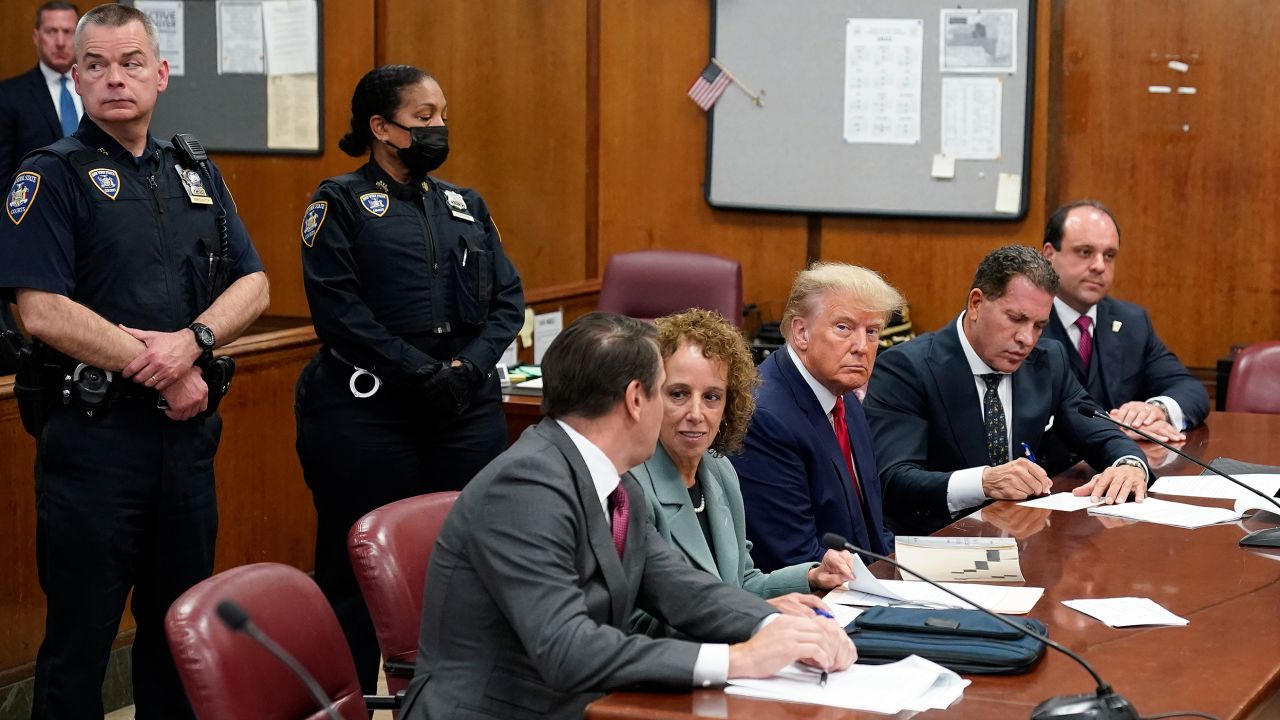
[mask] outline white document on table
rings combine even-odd
[[[724,691],[728,694],[767,699],[814,704],[892,714],[907,710],[944,709],[958,699],[969,682],[953,672],[922,658],[912,656],[898,662],[885,665],[854,665],[843,671],[829,673],[826,686],[819,686],[821,672],[813,668],[792,664],[773,677],[764,679],[730,679]]]
[[[1210,507],[1173,502],[1148,497],[1142,503],[1128,502],[1116,505],[1098,506],[1089,509],[1090,514],[1104,515],[1192,529],[1237,520],[1242,517],[1241,513],[1233,509]]]
[[[1019,506],[1060,511],[1072,512],[1102,504],[1100,501],[1092,501],[1089,495],[1077,496],[1068,491],[1057,493],[1017,503]]]
[[[1124,627],[1158,625],[1179,626],[1188,625],[1189,621],[1172,613],[1162,606],[1147,598],[1124,597],[1122,598],[1108,598],[1069,600],[1062,601],[1063,605],[1095,618],[1111,627]]]
[[[975,604],[999,613],[1012,614],[1025,614],[1031,610],[1043,594],[1044,588],[1032,587],[1002,586],[972,583],[939,583],[944,587],[954,591],[970,602],[964,602],[926,583],[897,580],[880,580],[873,576],[862,562],[861,557],[854,554],[854,580],[829,592],[823,599],[829,604],[864,606],[913,605],[972,608]]]
[[[1150,492],[1171,495],[1206,498],[1235,499],[1258,496],[1217,475],[1193,475],[1191,476],[1163,476],[1150,486]],[[1280,474],[1241,474],[1232,476],[1245,484],[1269,496],[1274,496],[1280,489]]]

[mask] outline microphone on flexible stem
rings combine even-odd
[[[1117,694],[1083,658],[1064,646],[969,600],[947,588],[902,565],[891,558],[871,552],[850,543],[842,536],[832,533],[826,533],[821,540],[825,548],[835,550],[846,550],[886,562],[903,571],[956,598],[1019,632],[1036,640],[1066,655],[1081,665],[1093,678],[1097,685],[1096,694],[1087,694],[1055,696],[1039,704],[1032,712],[1031,720],[1141,720],[1138,712],[1129,701]]]
[[[318,683],[297,660],[254,625],[245,609],[231,600],[223,600],[216,606],[216,613],[225,625],[232,630],[246,635],[269,652],[290,670],[303,684],[316,702],[326,713],[330,720],[344,720],[333,708],[332,703]]]
[[[1108,421],[1120,427],[1131,431],[1148,440],[1205,469],[1210,471],[1247,490],[1262,497],[1277,507],[1277,512],[1280,512],[1280,501],[1205,463],[1156,438],[1142,430],[1119,421],[1094,407],[1087,405],[1083,405],[1078,408],[1079,413],[1087,417],[1094,417]],[[1242,537],[1238,544],[1247,547],[1280,547],[1280,528],[1271,528],[1253,532]]]

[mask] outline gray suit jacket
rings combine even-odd
[[[736,472],[728,459],[708,453],[704,455],[697,471],[697,477],[704,494],[713,547],[708,546],[682,478],[664,447],[659,444],[652,458],[630,471],[645,492],[648,517],[662,537],[680,551],[691,565],[715,576],[725,583],[742,588],[762,598],[770,598],[793,592],[809,593],[807,572],[815,563],[803,563],[766,573],[756,568],[750,555],[751,543],[745,537],[745,512]],[[642,611],[636,611],[631,622],[632,631],[658,636],[669,634],[669,628]]]
[[[567,718],[580,716],[587,704],[604,692],[633,686],[690,689],[698,643],[628,634],[622,629],[637,606],[688,634],[708,642],[738,642],[747,639],[772,608],[758,598],[694,569],[663,541],[645,515],[643,493],[629,474],[622,478],[629,498],[629,527],[623,560],[618,559],[609,526],[585,464],[573,442],[550,417],[523,434],[517,443],[487,466],[463,491],[439,534],[427,573],[417,666],[400,717],[409,720],[457,718]]]

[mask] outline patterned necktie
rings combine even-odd
[[[1004,410],[998,392],[999,385],[1003,376],[997,372],[981,376],[987,387],[983,401],[984,424],[986,433],[988,464],[993,467],[1007,463],[1009,459],[1008,442]]]
[[[622,483],[620,481],[618,485],[610,494],[607,501],[612,523],[612,538],[620,560],[623,556],[629,522],[628,513],[628,497]]]
[[[60,122],[64,137],[73,134],[79,126],[79,120],[72,96],[67,86],[67,78],[64,74],[59,80],[60,88]]]
[[[1080,329],[1080,338],[1078,344],[1078,350],[1086,373],[1090,367],[1093,348],[1093,340],[1090,330],[1093,321],[1088,315],[1082,315],[1076,319],[1074,325]]]
[[[855,471],[852,455],[851,443],[845,418],[845,405],[843,396],[838,396],[832,414],[834,432],[846,464],[859,505],[863,503],[859,480]]]

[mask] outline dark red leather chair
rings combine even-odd
[[[389,692],[396,694],[405,689],[412,677],[418,644],[426,572],[436,538],[459,492],[439,492],[400,500],[377,509],[363,516],[353,527],[349,535],[349,555],[375,628],[383,658]]]
[[[1231,412],[1280,414],[1280,341],[1268,341],[1254,344],[1244,349],[1235,358],[1230,375],[1225,410]]]
[[[614,254],[606,265],[597,310],[648,320],[696,307],[716,311],[736,327],[742,327],[743,301],[741,264],[737,261],[713,255],[680,251],[653,250]]]
[[[246,718],[276,718],[292,720],[323,720],[327,717],[299,679],[270,654],[247,636],[233,632],[217,617],[216,608],[222,600],[231,600],[243,607],[254,624],[302,664],[334,703],[334,708],[344,720],[366,720],[370,717],[344,636],[329,603],[311,577],[288,565],[262,563],[232,568],[193,586],[170,607],[165,620],[166,636],[182,682],[198,720],[242,720]]]

